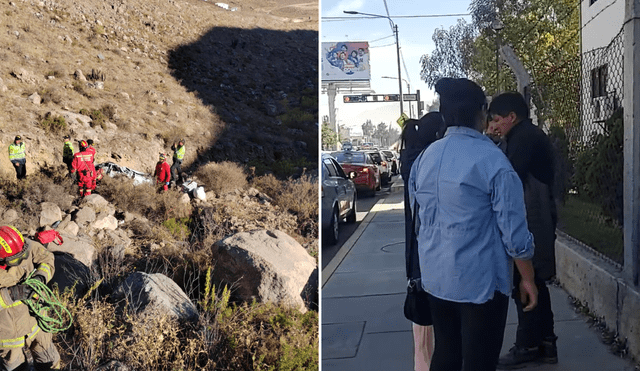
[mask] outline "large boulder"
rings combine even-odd
[[[233,295],[242,300],[249,301],[255,299],[261,302],[272,302],[297,308],[304,313],[307,309],[302,297],[304,289],[317,266],[315,261],[299,243],[285,233],[277,230],[254,230],[254,231],[238,233],[215,243],[213,247],[216,264],[214,271],[215,278],[233,287]]]
[[[18,214],[16,210],[14,209],[6,209],[2,215],[2,222],[5,224],[9,224],[14,221],[18,218]]]
[[[113,230],[117,229],[118,225],[118,221],[115,217],[104,212],[100,212],[96,217],[95,221],[90,224],[91,228],[98,229]]]
[[[109,215],[115,215],[115,209],[105,198],[98,194],[92,194],[85,197],[81,200],[80,207],[86,206],[90,206],[96,213],[101,213],[105,212]]]
[[[67,288],[71,288],[75,286],[75,296],[78,297],[83,296],[92,281],[90,268],[83,263],[74,258],[71,254],[58,251],[54,252],[55,260],[55,270],[53,278],[49,283],[49,286],[57,285],[60,291],[63,292]]]
[[[58,221],[62,220],[62,213],[60,208],[57,204],[49,202],[42,202],[41,205],[40,222],[39,220],[40,227],[49,226]]]
[[[124,282],[117,288],[114,294],[115,298],[126,298],[130,307],[138,314],[161,315],[165,315],[178,320],[197,321],[199,315],[196,306],[191,302],[189,298],[175,282],[168,277],[159,273],[153,274],[149,274],[142,272],[134,272],[126,278]]]
[[[72,214],[73,218],[72,219],[80,228],[86,227],[90,223],[96,220],[96,214],[93,208],[89,206],[85,206],[78,210]]]
[[[45,245],[48,250],[54,252],[67,253],[90,269],[95,258],[95,247],[94,247],[91,239],[87,237],[82,237],[60,233],[64,242],[60,246],[52,242]]]

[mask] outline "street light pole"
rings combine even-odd
[[[408,81],[406,79],[402,78],[401,80],[405,82],[407,85],[407,93],[410,94],[411,94],[410,89],[410,85]],[[394,79],[398,79],[397,77],[387,76],[381,76],[381,78]],[[410,102],[409,103],[409,115],[411,119],[412,117],[411,111],[412,107],[412,106]]]
[[[400,115],[402,116],[404,111],[403,110],[403,103],[402,84],[400,58],[399,42],[398,37],[398,29],[397,24],[394,24],[394,30],[396,38],[397,55],[398,71],[399,91],[400,111]],[[389,19],[393,24],[393,22],[389,17]]]
[[[499,33],[504,27],[504,26],[500,20],[496,17],[492,23],[491,27],[495,31],[496,45],[496,93],[500,93],[500,87],[499,74],[500,70],[499,61]]]
[[[359,12],[357,11],[342,11],[347,14],[364,15],[380,18],[385,18],[389,20],[393,26],[392,27],[393,31],[395,35],[396,43],[397,55],[398,71],[399,91],[400,113],[401,117],[403,113],[403,105],[402,82],[401,71],[400,58],[400,54],[398,32],[398,27],[389,16]]]

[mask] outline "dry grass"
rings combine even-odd
[[[211,280],[211,268],[206,268],[195,276],[204,278],[203,287],[192,293],[192,300],[198,304],[200,319],[198,323],[182,323],[165,315],[136,313],[127,302],[112,302],[108,298],[99,296],[96,290],[99,280],[83,298],[75,298],[71,290],[61,295],[61,301],[70,311],[74,320],[72,329],[56,336],[55,341],[61,351],[64,369],[91,371],[114,359],[130,368],[141,370],[318,370],[318,314],[312,310],[303,315],[297,311],[268,304],[246,303],[238,306],[230,302],[230,290],[226,287],[219,289]]]
[[[224,194],[239,189],[245,189],[248,183],[243,168],[232,162],[226,161],[219,163],[211,162],[201,167],[195,172],[195,176],[205,184],[206,188],[211,190],[218,194]]]
[[[158,193],[157,189],[154,185],[144,184],[134,186],[132,181],[128,178],[124,176],[111,177],[107,176],[102,180],[98,190],[101,195],[120,209],[144,215],[150,220],[160,223],[172,218],[181,218],[188,217],[191,213],[192,209],[189,203],[180,203],[181,192],[173,189],[162,193]]]
[[[304,237],[317,238],[318,200],[318,184],[309,177],[304,176],[299,179],[290,179],[283,181],[279,180],[274,176],[269,174],[254,179],[253,186],[270,196],[274,201],[275,204],[298,216],[298,233]]]

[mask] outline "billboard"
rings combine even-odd
[[[321,48],[321,61],[322,81],[338,81],[361,80],[370,80],[370,76],[369,49],[368,42],[323,42]]]

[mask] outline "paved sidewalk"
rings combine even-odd
[[[321,311],[322,330],[321,355],[321,370],[378,370],[413,371],[413,344],[411,323],[404,318],[402,309],[406,290],[404,252],[404,223],[402,186],[399,186],[385,199],[379,201],[372,209],[356,231],[322,272]],[[633,364],[612,354],[599,339],[596,330],[589,327],[584,317],[575,313],[564,290],[553,285],[550,289],[558,342],[559,363],[555,365],[532,365],[523,369],[534,371],[634,371]],[[503,353],[509,349],[514,341],[517,322],[515,307],[511,299],[503,346]]]

